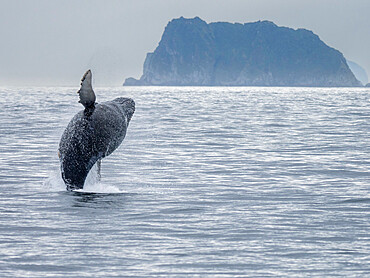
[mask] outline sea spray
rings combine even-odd
[[[76,192],[95,193],[124,193],[119,188],[113,185],[108,185],[101,181],[98,172],[98,168],[96,164],[95,164],[89,173],[86,179],[84,189],[79,190],[75,190]],[[43,186],[46,191],[66,191],[66,186],[61,176],[59,169],[51,171],[48,178],[43,182]]]

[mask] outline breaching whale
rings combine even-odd
[[[95,102],[96,97],[91,84],[92,78],[92,74],[89,69],[84,75],[81,81],[81,87],[78,92],[81,104],[86,108],[77,113],[68,124],[61,138],[59,146],[59,157],[61,165],[61,174],[68,190],[82,189],[88,173],[97,161],[100,166],[100,160],[109,155],[120,145],[125,137],[128,126],[135,110],[135,103],[132,99],[120,97],[108,102],[104,102],[99,104]]]

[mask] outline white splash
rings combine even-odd
[[[86,179],[83,189],[75,190],[76,192],[93,193],[125,193],[117,187],[113,185],[106,184],[99,180],[98,172],[97,169],[97,165],[95,164],[90,171]],[[48,178],[43,182],[43,186],[45,190],[50,191],[66,191],[66,186],[61,176],[59,169],[50,173]]]
[[[60,169],[50,172],[49,176],[43,183],[43,187],[45,191],[49,191],[53,192],[58,191],[64,191],[66,190],[66,186],[61,176]]]

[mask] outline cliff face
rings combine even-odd
[[[220,23],[222,22],[208,24],[199,18],[188,19],[182,18],[172,20],[166,27],[159,45],[153,53],[148,53],[144,65],[143,75],[139,80],[127,78],[124,85],[181,85],[238,86],[248,85],[265,86],[361,86],[349,68],[343,55],[338,51],[328,46],[316,35],[310,31],[303,29],[294,30],[286,27],[279,27],[268,21],[242,24]]]

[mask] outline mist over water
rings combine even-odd
[[[70,119],[81,109],[75,88],[0,88],[0,268],[2,277],[92,277],[185,277],[225,277],[240,276],[263,277],[290,276],[321,277],[325,276],[362,277],[369,273],[370,159],[370,108],[369,104],[370,88],[263,88],[243,87],[237,88],[215,87],[125,87],[96,89],[97,101],[101,102],[121,96],[134,98],[136,110],[123,143],[114,153],[102,161],[102,180],[98,181],[95,168],[90,172],[83,192],[67,192],[60,176],[57,151],[60,138]]]

